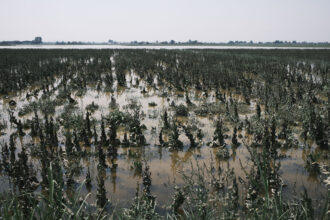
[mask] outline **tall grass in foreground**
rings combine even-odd
[[[56,187],[58,183],[54,178],[54,170],[51,162],[49,169],[48,178],[49,185],[45,193],[34,193],[18,194],[14,192],[2,194],[0,196],[0,219],[41,219],[39,220],[48,219],[97,219],[101,216],[100,211],[95,209],[96,208],[89,204],[86,201],[90,194],[88,194],[83,198],[81,198],[80,194],[83,184],[79,186],[75,193],[69,198],[62,197],[63,190]]]
[[[249,214],[249,218],[258,219],[329,219],[330,215],[329,208],[329,204],[330,192],[329,190],[322,210],[318,211],[318,215],[316,217],[316,210],[314,210],[312,204],[312,200],[308,196],[307,191],[308,190],[304,189],[304,193],[301,198],[288,201],[283,201],[282,186],[277,193],[270,194],[271,190],[269,184],[267,180],[267,170],[263,164],[267,163],[267,157],[263,153],[261,158],[257,156],[255,149],[249,149],[251,157],[255,160],[257,164],[257,168],[260,173],[262,181],[262,185],[264,190],[263,204],[259,207],[255,209]],[[250,181],[254,181],[252,178]]]
[[[249,206],[245,203],[239,202],[239,197],[238,186],[235,174],[232,169],[217,169],[211,164],[209,167],[204,164],[191,165],[191,172],[182,174],[184,181],[183,186],[177,187],[170,210],[166,215],[162,217],[156,211],[157,204],[154,197],[150,194],[151,178],[147,165],[143,175],[143,190],[141,195],[139,195],[139,187],[137,187],[136,195],[130,208],[126,209],[115,209],[111,211],[102,208],[97,209],[94,205],[87,203],[88,194],[82,199],[80,193],[83,184],[79,186],[75,193],[69,198],[65,197],[62,189],[58,188],[51,163],[48,174],[49,185],[45,193],[18,194],[14,193],[0,195],[0,219],[117,219],[168,219],[172,220],[185,219],[203,219],[207,220],[224,219],[329,219],[329,193],[322,209],[316,216],[312,206],[311,201],[306,191],[299,200],[284,201],[282,195],[282,189],[279,189],[278,193],[272,194],[267,180],[267,171],[262,163],[266,163],[266,156],[259,157],[254,150],[250,150],[251,155],[257,164],[256,168],[260,175],[262,181],[263,193],[258,195],[254,200],[255,204]],[[248,176],[249,184],[253,184],[253,176]],[[30,203],[30,207],[25,205]]]

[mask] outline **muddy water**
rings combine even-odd
[[[100,107],[90,116],[94,119],[99,120],[113,110],[109,106],[111,98],[115,98],[118,108],[122,111],[126,111],[125,106],[134,100],[140,105],[143,113],[143,118],[142,122],[147,128],[144,132],[148,145],[142,148],[128,147],[118,149],[118,158],[113,162],[119,165],[114,169],[107,168],[105,184],[108,198],[114,203],[120,206],[127,206],[132,200],[135,194],[137,183],[141,183],[141,175],[133,170],[133,161],[145,158],[152,174],[152,193],[157,197],[157,201],[160,206],[169,205],[172,199],[174,186],[182,184],[181,172],[189,173],[191,166],[197,163],[209,165],[213,163],[214,167],[233,168],[237,176],[245,179],[244,169],[248,170],[251,163],[246,147],[242,144],[237,148],[230,149],[231,137],[233,129],[229,124],[225,123],[228,129],[226,142],[229,146],[230,160],[220,160],[215,156],[218,149],[209,147],[205,144],[211,141],[215,130],[214,123],[217,116],[198,117],[191,111],[187,118],[180,118],[179,120],[198,125],[204,135],[202,145],[197,148],[189,149],[189,139],[181,132],[180,139],[184,144],[184,149],[180,151],[172,150],[159,146],[158,137],[161,127],[161,117],[166,109],[170,116],[175,116],[169,105],[173,102],[177,105],[185,102],[184,96],[180,93],[168,90],[164,87],[152,88],[140,80],[139,85],[135,84],[137,76],[133,73],[127,80],[128,84],[127,88],[121,88],[114,84],[112,93],[98,92],[91,85],[84,95],[80,97],[71,95],[77,102],[78,109],[75,113],[85,115],[85,107],[93,103]],[[315,176],[311,176],[304,168],[304,161],[306,157],[307,151],[313,151],[316,147],[312,145],[311,149],[297,148],[286,150],[279,150],[281,154],[287,157],[281,161],[280,175],[287,186],[283,189],[287,198],[291,198],[302,193],[304,187],[308,189],[309,195],[316,200],[325,195],[326,189]],[[29,100],[25,98],[26,92],[18,94],[12,94],[8,97],[0,97],[0,108],[1,120],[7,121],[7,126],[0,138],[0,143],[8,142],[9,134],[17,130],[9,124],[8,110],[14,111],[16,116],[23,121],[33,118],[31,113],[21,117],[17,116],[17,111],[33,101],[41,99],[41,94],[37,97],[33,97]],[[81,183],[85,178],[88,166],[91,172],[93,187],[89,201],[95,202],[97,181],[97,158],[91,157],[80,161],[83,171],[80,177],[75,177],[76,182]],[[190,89],[189,99],[197,106],[203,103],[217,102],[211,90],[206,98],[201,92]],[[252,101],[250,106],[246,106],[244,114],[239,114],[240,118],[250,117],[254,114],[255,102]],[[19,152],[22,144],[31,142],[31,138],[28,134],[21,139],[17,137],[16,142]],[[0,191],[8,190],[8,180],[7,176],[0,176]],[[63,111],[63,106],[58,106],[53,117],[57,118]],[[18,104],[14,108],[9,106],[9,100],[15,100]],[[121,127],[118,132],[118,138],[123,139],[123,131]],[[135,152],[136,158],[130,157],[128,152]],[[107,157],[107,163],[111,168],[112,162]],[[49,98],[56,99],[57,91]],[[158,105],[153,107],[148,104],[153,102]],[[232,95],[237,100],[243,99],[238,96]],[[99,122],[96,130],[100,133]],[[83,194],[88,193],[83,187]],[[165,90],[167,95],[161,96]],[[89,151],[95,151],[94,146]],[[141,93],[145,89],[148,93]],[[243,143],[243,140],[239,138],[239,142]],[[36,159],[35,166],[39,166]],[[243,139],[246,133],[242,133]],[[64,136],[59,135],[60,140]],[[242,194],[242,186],[240,189]]]

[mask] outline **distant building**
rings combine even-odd
[[[35,37],[35,39],[31,42],[34,44],[41,44],[42,42],[42,37]]]

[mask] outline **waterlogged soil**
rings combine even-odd
[[[236,176],[246,179],[244,169],[248,170],[252,163],[249,158],[249,152],[243,143],[249,140],[249,136],[243,132],[238,132],[240,146],[231,148],[231,139],[233,128],[229,122],[225,121],[227,138],[226,142],[228,146],[230,158],[226,160],[221,160],[216,156],[217,148],[212,148],[206,144],[212,141],[215,128],[215,122],[218,115],[197,116],[193,111],[189,111],[188,117],[179,117],[179,121],[186,122],[197,125],[201,129],[204,136],[199,147],[190,148],[190,142],[181,130],[179,139],[185,144],[183,150],[177,150],[159,146],[159,136],[162,126],[162,116],[166,110],[170,116],[175,117],[175,113],[171,107],[171,103],[178,105],[185,102],[185,98],[181,93],[174,90],[169,90],[166,85],[155,88],[149,87],[140,79],[138,86],[135,82],[137,77],[134,73],[127,77],[127,88],[120,88],[115,82],[110,92],[97,91],[94,85],[89,85],[87,90],[81,97],[74,93],[70,96],[77,102],[75,112],[84,116],[86,112],[86,107],[93,103],[100,107],[91,114],[91,119],[97,121],[96,126],[98,133],[100,132],[100,119],[111,111],[110,102],[115,99],[116,105],[120,111],[127,111],[124,107],[133,100],[140,104],[143,115],[141,123],[147,127],[143,132],[147,145],[143,147],[119,147],[117,158],[113,162],[107,157],[106,161],[108,166],[106,170],[105,186],[107,193],[107,197],[114,204],[121,206],[127,206],[131,203],[136,191],[137,184],[142,182],[141,175],[134,167],[134,161],[147,162],[150,167],[152,182],[152,194],[156,196],[158,205],[162,208],[171,204],[175,185],[179,185],[183,183],[181,172],[190,173],[192,166],[196,167],[196,163],[210,165],[224,169],[233,168]],[[281,162],[280,175],[285,185],[283,189],[285,198],[291,198],[302,194],[305,187],[313,200],[323,199],[326,194],[327,190],[318,177],[307,172],[305,168],[306,155],[316,150],[317,146],[313,143],[309,143],[309,148],[304,147],[304,143],[299,139],[298,147],[289,149],[278,149],[279,153],[282,157]],[[7,124],[7,128],[3,130],[0,139],[0,143],[8,142],[10,134],[17,129],[10,123],[8,110],[13,111],[15,116],[23,122],[34,117],[33,112],[20,117],[18,113],[23,107],[31,103],[42,99],[42,91],[35,97],[26,98],[26,93],[36,88],[30,88],[17,94],[12,94],[0,97],[0,108],[1,120]],[[74,177],[77,184],[82,183],[85,179],[88,166],[91,173],[93,187],[88,201],[95,202],[97,186],[97,170],[98,160],[96,155],[81,159],[82,172],[80,176]],[[203,92],[190,88],[189,97],[195,106],[217,104],[224,109],[226,105],[216,100],[214,91],[208,91],[207,98]],[[243,119],[255,115],[256,100],[251,100],[251,105],[243,104],[239,111],[239,117]],[[29,135],[29,130],[25,130],[26,135],[21,138],[17,137],[15,141],[18,154],[22,145],[33,142],[38,143],[38,139],[32,139]],[[9,178],[3,174],[0,178],[0,191],[7,191],[9,186]],[[51,116],[56,120],[64,110],[64,104],[55,107],[55,114]],[[60,147],[65,151],[63,134],[59,132]],[[123,140],[124,133],[122,128],[118,129],[117,138]],[[38,158],[31,158],[35,167],[41,167]],[[96,152],[93,144],[86,152]],[[9,106],[10,99],[16,101],[16,106]],[[56,89],[49,99],[54,99],[58,93]],[[235,100],[240,101],[240,95],[231,95]],[[81,194],[87,194],[87,191],[83,185]],[[239,187],[240,194],[244,194],[243,187]],[[39,111],[39,115],[41,119],[43,114]],[[149,105],[156,102],[156,106]],[[116,168],[112,164],[117,164]],[[167,137],[164,135],[165,142]]]

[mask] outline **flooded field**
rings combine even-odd
[[[97,207],[102,215],[133,215],[132,212],[148,212],[162,216],[171,215],[189,218],[194,214],[197,219],[207,213],[232,218],[260,215],[265,199],[271,203],[279,198],[287,212],[299,218],[302,209],[307,208],[309,216],[319,217],[324,215],[323,210],[328,210],[329,188],[329,129],[330,114],[329,66],[330,51],[326,50],[214,50],[210,49],[196,50],[105,49],[101,50],[4,50],[0,51],[1,96],[0,101],[0,140],[1,148],[0,165],[0,199],[6,200],[7,193],[33,196],[41,194],[47,197],[52,191],[54,199],[68,206],[74,206],[68,201],[77,194],[86,200],[86,212],[93,212]],[[28,209],[35,204],[23,196],[23,208]]]

